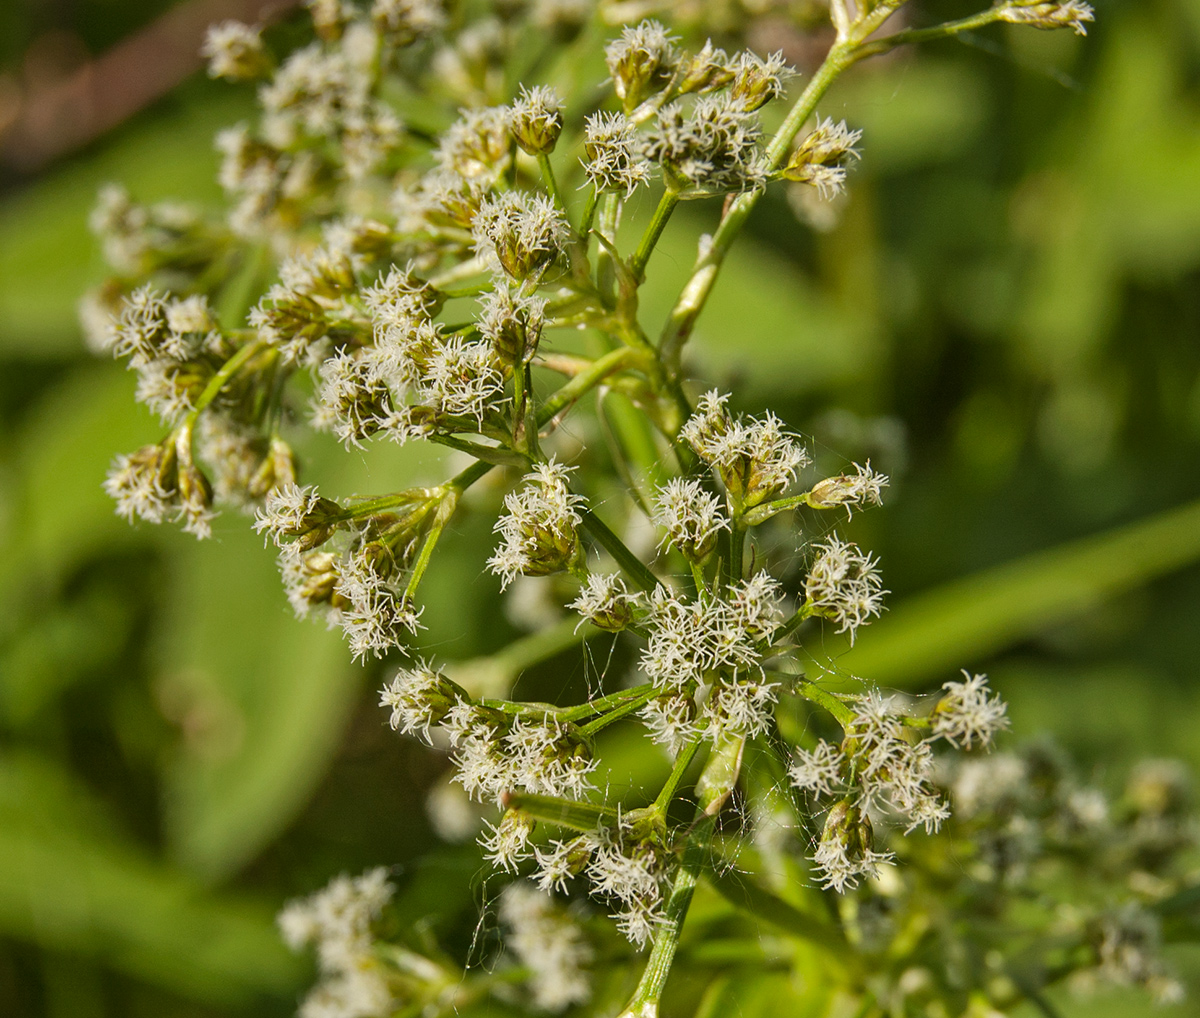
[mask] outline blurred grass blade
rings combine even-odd
[[[248,1004],[261,996],[285,994],[298,988],[304,966],[281,945],[269,912],[259,905],[209,893],[186,877],[144,857],[103,822],[105,810],[48,760],[10,754],[0,759],[0,934],[30,941],[48,949],[94,958],[130,975],[191,998],[214,1004]]]
[[[1120,592],[1200,559],[1200,502],[1194,502],[1138,522],[1036,554],[951,583],[901,602],[860,638],[858,645],[836,659],[838,668],[890,686],[915,686],[962,667],[976,667],[983,659],[1021,639],[1040,632]]]

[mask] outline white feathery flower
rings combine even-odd
[[[215,78],[220,77],[235,81],[256,78],[268,69],[269,61],[258,29],[234,20],[228,20],[208,27],[200,53],[209,61],[208,74]]]
[[[169,330],[176,335],[182,335],[190,333],[207,333],[216,328],[216,322],[206,297],[202,293],[185,298],[175,298],[166,305],[166,320]]]
[[[106,493],[116,501],[115,511],[130,522],[141,519],[151,523],[161,523],[178,508],[175,469],[161,446],[146,446],[132,454],[116,456],[103,485]]]
[[[481,427],[484,416],[504,399],[504,380],[489,342],[467,342],[460,337],[454,337],[435,350],[419,387],[420,401],[437,412],[451,416],[473,418]]]
[[[509,126],[514,138],[524,151],[532,155],[546,154],[553,150],[563,127],[562,111],[564,104],[560,96],[550,86],[537,86],[530,89],[522,84],[520,96],[511,104],[509,116]]]
[[[570,603],[569,607],[601,629],[614,632],[622,630],[633,620],[635,607],[642,601],[639,593],[630,593],[619,574],[604,574],[590,573],[576,599]]]
[[[934,733],[944,738],[956,747],[971,749],[976,741],[985,746],[990,745],[996,733],[1008,728],[1007,705],[988,687],[986,675],[971,675],[964,670],[964,682],[951,681],[942,685],[946,693],[936,707],[932,716]]]
[[[172,360],[155,360],[143,365],[139,370],[135,396],[136,401],[145,405],[166,424],[172,423],[194,408],[193,395],[198,395],[196,378],[187,379],[192,367]]]
[[[453,759],[456,769],[452,779],[463,786],[469,797],[477,801],[493,800],[498,802],[502,796],[513,788],[510,765],[490,732],[485,731],[468,731],[456,737],[452,736],[456,749]],[[447,728],[454,732],[454,711],[447,718]]]
[[[787,64],[781,52],[777,52],[764,59],[748,49],[739,54],[732,64],[733,79],[729,86],[729,102],[734,108],[743,112],[752,112],[783,94],[783,82],[795,73]]]
[[[569,227],[560,209],[549,197],[511,190],[486,198],[482,203],[472,225],[476,251],[482,257],[500,266],[514,279],[522,281],[538,274],[558,256],[568,236]]]
[[[732,500],[753,506],[790,485],[799,471],[812,462],[807,451],[772,413],[760,420],[732,417],[724,407],[729,397],[712,390],[701,397],[695,411],[680,431],[681,437],[688,442],[700,458],[717,472]]]
[[[696,719],[696,708],[691,696],[676,694],[656,697],[648,701],[639,711],[639,716],[647,728],[653,742],[663,746],[671,757],[675,758],[683,747],[697,738],[702,730]]]
[[[421,627],[419,620],[421,609],[417,609],[385,578],[377,573],[364,556],[351,556],[345,560],[334,592],[347,602],[341,609],[340,622],[354,657],[363,658],[369,653],[381,658],[388,650],[401,645],[406,636],[414,636]]]
[[[820,740],[813,751],[797,748],[787,771],[792,784],[799,789],[827,796],[836,794],[843,784],[842,772],[846,761],[839,749],[831,743]]]
[[[508,166],[510,159],[509,110],[504,106],[462,110],[460,120],[451,125],[442,135],[435,157],[442,170],[464,181],[476,183],[486,188],[495,184]]]
[[[586,751],[583,741],[572,737],[551,715],[539,721],[519,715],[501,741],[502,752],[508,762],[511,785],[534,793],[563,798],[579,799],[593,787],[588,776],[598,763]]]
[[[484,851],[484,859],[508,872],[515,872],[522,862],[532,857],[532,851],[528,844],[535,822],[526,814],[518,810],[509,809],[504,812],[498,825],[485,821],[488,832],[480,837],[479,842]]]
[[[722,192],[741,192],[761,186],[768,176],[758,143],[762,131],[756,119],[732,105],[729,96],[721,94],[701,97],[686,113],[682,104],[672,103],[659,110],[655,124],[646,136],[645,155],[654,162],[659,163],[678,189],[697,188],[703,193]]]
[[[568,881],[579,874],[585,867],[595,849],[605,841],[605,836],[598,832],[588,832],[577,836],[567,841],[551,840],[546,847],[535,847],[534,854],[538,865],[537,884],[544,891],[559,890],[564,892]]]
[[[826,201],[842,191],[846,177],[846,161],[860,157],[855,146],[861,138],[861,131],[849,129],[844,120],[836,124],[830,119],[818,117],[816,125],[792,154],[783,172],[785,179],[815,187],[821,198]]]
[[[349,351],[344,351],[324,361],[321,367],[321,383],[313,408],[312,424],[316,429],[332,431],[347,447],[357,447],[387,424],[394,412],[390,389],[379,376],[370,358],[361,357]]]
[[[490,570],[502,577],[502,587],[506,587],[519,574],[540,576],[560,571],[570,563],[578,547],[577,528],[583,520],[576,508],[584,501],[568,491],[567,480],[571,469],[552,460],[537,465],[525,478],[525,486],[507,494],[504,501],[506,513],[498,519],[493,530],[502,537],[502,544],[488,562]]]
[[[842,893],[857,886],[860,879],[876,877],[880,864],[890,862],[894,857],[892,853],[864,850],[856,856],[851,856],[843,843],[834,839],[821,841],[811,859],[820,872],[822,887]]]
[[[808,497],[808,505],[822,509],[845,505],[850,517],[855,506],[882,505],[882,490],[890,484],[888,476],[872,470],[869,460],[866,465],[854,464],[855,474],[843,474],[822,480],[813,487]]]
[[[417,734],[427,743],[431,743],[430,727],[438,723],[458,700],[457,692],[448,683],[442,673],[431,668],[425,660],[418,660],[414,667],[400,669],[389,683],[380,692],[380,705],[391,708],[389,723],[393,730],[399,730],[406,734]]]
[[[861,551],[855,544],[841,541],[837,536],[830,536],[825,542],[816,546],[818,554],[805,579],[805,592],[809,604],[818,613],[838,623],[838,632],[849,632],[852,645],[858,628],[883,611],[883,597],[887,592],[877,571],[877,559]]]
[[[612,916],[616,921],[618,930],[639,950],[652,940],[658,930],[667,920],[658,900],[652,903],[639,900],[625,903]]]
[[[749,579],[732,583],[728,589],[728,598],[731,611],[743,630],[757,640],[769,640],[782,623],[783,590],[781,584],[763,569]]]
[[[735,603],[705,596],[690,602],[682,600],[661,586],[650,595],[647,623],[650,633],[640,664],[647,677],[665,689],[683,690],[689,683],[702,683],[710,670],[735,674],[754,671],[761,673],[761,655],[756,644],[756,639],[743,622],[740,609]]]
[[[534,1005],[547,1011],[560,1011],[572,1005],[586,1003],[591,993],[586,967],[593,961],[594,952],[577,923],[544,892],[527,882],[521,881],[509,885],[500,894],[499,919],[506,928],[505,943],[530,973],[529,980]]]
[[[644,156],[640,139],[635,125],[621,113],[598,112],[589,116],[585,123],[584,157],[581,161],[587,176],[598,192],[624,192],[627,199],[638,186],[650,182],[652,170],[651,163]]]
[[[316,486],[303,486],[293,483],[287,483],[272,489],[268,495],[264,504],[256,513],[253,528],[258,533],[266,532],[268,538],[280,547],[284,546],[284,538],[301,535],[312,529],[326,506],[335,505],[322,498]]]
[[[646,98],[661,90],[670,80],[680,60],[680,53],[675,44],[677,40],[657,21],[645,20],[635,26],[625,26],[619,38],[608,43],[605,49],[606,62],[617,95],[622,101],[627,112],[633,110]]]
[[[685,480],[681,478],[673,478],[657,489],[654,498],[654,510],[651,518],[653,523],[665,529],[666,533],[660,544],[672,543],[687,559],[700,562],[714,549],[719,531],[729,529],[729,522],[722,512],[719,499],[704,490],[699,480]]]
[[[777,698],[778,684],[753,677],[752,673],[715,683],[703,707],[703,715],[709,720],[709,729],[714,735],[719,732],[750,738],[764,733],[768,730]]]
[[[129,357],[132,367],[142,367],[156,358],[168,334],[166,314],[166,299],[148,284],[134,291],[125,298],[112,330],[112,347],[115,357]]]

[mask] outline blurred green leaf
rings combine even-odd
[[[881,348],[875,325],[862,306],[844,306],[819,287],[798,264],[790,263],[748,236],[739,239],[735,257],[728,258],[689,345],[690,357],[700,363],[703,374],[736,375],[763,389],[801,394],[855,379]],[[675,298],[687,281],[696,256],[697,235],[716,226],[686,208],[674,217],[658,244],[648,275],[650,285],[641,294],[640,320],[650,329],[667,319]],[[641,214],[633,216],[627,230],[631,244],[646,221]]]
[[[302,967],[282,946],[266,908],[227,896],[213,896],[188,879],[143,857],[103,821],[104,809],[47,760],[10,753],[0,759],[0,930],[53,950],[86,955],[146,981],[196,999],[219,1004],[246,1003],[262,994],[284,994],[299,985]]]
[[[971,665],[1024,637],[1035,635],[1108,597],[1200,559],[1200,501],[1159,514],[1133,524],[1023,558],[943,586],[900,603],[861,636],[857,645],[843,654],[832,653],[839,671],[849,671],[889,686],[914,685],[948,671]]]

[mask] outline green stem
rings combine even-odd
[[[555,204],[566,217],[566,208],[561,196],[548,155],[543,153],[538,153],[537,159],[547,191]]]
[[[809,603],[805,602],[785,623],[772,633],[771,640],[773,645],[776,645],[782,640],[797,630],[802,623],[815,614]]]
[[[656,798],[652,808],[664,816],[669,805],[676,793],[687,769],[695,757],[701,745],[701,740],[697,739],[682,747],[675,761],[671,772],[666,782]]]
[[[638,710],[659,693],[656,688],[650,688],[637,696],[626,700],[588,723],[580,726],[579,731],[589,737],[600,731],[619,720]]]
[[[606,354],[592,362],[588,367],[576,374],[542,403],[537,416],[538,426],[545,426],[561,411],[579,398],[609,375],[644,362],[645,352],[629,347],[621,347]]]
[[[992,8],[974,15],[925,29],[908,29],[862,44],[853,55],[855,61],[888,51],[899,46],[952,37],[962,32],[984,27],[999,21],[1000,8]]]
[[[584,526],[609,553],[634,581],[649,594],[662,585],[660,580],[638,559],[609,527],[593,513],[591,509],[585,506],[580,509]]]
[[[630,270],[637,283],[643,282],[646,264],[666,225],[680,200],[677,192],[669,188],[664,193],[654,213],[653,219],[642,237],[630,263]]]
[[[855,712],[839,699],[814,683],[806,681],[797,685],[796,692],[813,703],[821,707],[833,716],[844,729],[853,722],[856,716]]]
[[[405,598],[411,600],[414,596],[443,530],[457,507],[459,496],[458,489],[451,487],[440,502],[411,573],[404,594]]]
[[[681,352],[710,294],[725,256],[763,193],[760,189],[742,194],[732,202],[711,241],[701,254],[667,321],[660,339],[659,350],[669,377],[678,378]],[[796,136],[832,83],[854,60],[854,45],[839,41],[831,48],[822,64],[799,97],[767,148],[767,169],[776,170],[783,162]]]
[[[598,201],[598,192],[594,186],[590,188],[578,230],[579,234],[585,238],[591,230]]]
[[[668,977],[685,920],[699,876],[709,851],[716,821],[714,816],[701,816],[686,841],[681,862],[665,907],[665,917],[656,934],[645,970],[630,1002],[619,1018],[658,1018],[659,1002]]]
[[[187,421],[194,423],[202,411],[208,407],[224,387],[250,359],[270,346],[266,340],[260,340],[246,344],[234,353],[211,378],[199,397],[194,407],[187,415]]]
[[[561,709],[559,715],[566,720],[575,720],[582,717],[603,713],[611,707],[620,705],[628,700],[639,698],[654,688],[650,683],[643,683],[636,686],[585,702],[574,707]]]

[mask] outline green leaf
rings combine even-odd
[[[974,664],[1021,639],[1041,632],[1116,594],[1200,559],[1200,502],[1194,502],[1117,529],[1042,552],[948,584],[898,604],[859,638],[857,646],[839,656],[836,649],[828,655],[837,662],[837,668],[891,686],[916,686],[946,672]]]
[[[280,995],[297,990],[303,967],[281,944],[267,908],[229,895],[212,895],[188,878],[144,857],[104,821],[104,809],[52,764],[37,757],[11,754],[0,758],[0,931],[53,950],[87,956],[135,977],[195,999],[216,1004],[245,1004],[264,994]]]

